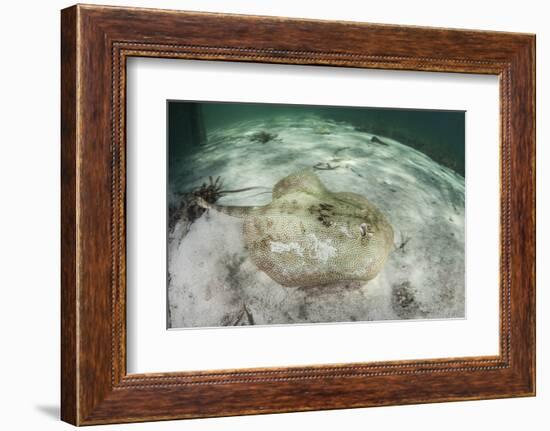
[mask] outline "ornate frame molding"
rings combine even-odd
[[[535,374],[535,302],[534,73],[534,35],[360,24],[78,5],[62,11],[62,419],[74,424],[89,424],[382,405],[533,395]],[[442,358],[433,360],[343,364],[320,366],[126,375],[125,198],[126,58],[134,56],[332,66],[493,74],[500,76],[501,134],[501,208],[500,355],[493,357]],[[254,390],[259,399],[250,401],[245,395]],[[270,29],[257,36],[254,31],[259,27]],[[205,33],[203,27],[222,29]],[[317,35],[316,41],[307,38],[311,33]],[[324,37],[336,33],[338,38]]]

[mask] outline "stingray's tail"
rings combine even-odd
[[[243,218],[252,213],[252,212],[259,207],[241,206],[223,206],[210,203],[201,197],[196,197],[196,203],[201,207],[207,209],[213,209],[228,215],[239,218]]]

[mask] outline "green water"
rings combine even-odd
[[[169,160],[175,160],[182,152],[195,151],[203,141],[208,139],[209,132],[227,127],[239,122],[263,120],[269,123],[269,119],[281,116],[301,118],[313,115],[332,121],[347,123],[359,130],[391,138],[422,152],[442,165],[450,168],[465,177],[465,111],[457,111],[397,109],[362,107],[348,107],[239,103],[193,102],[168,101]]]

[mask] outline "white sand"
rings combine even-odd
[[[363,285],[298,288],[282,287],[256,268],[247,255],[242,238],[242,221],[211,210],[189,226],[182,219],[169,236],[169,310],[172,327],[218,326],[240,324],[275,324],[425,318],[464,317],[464,178],[419,152],[390,139],[379,137],[386,145],[371,143],[369,133],[355,131],[349,124],[328,122],[316,117],[296,118],[280,118],[271,121],[242,123],[210,134],[209,142],[199,154],[180,162],[179,181],[170,195],[173,200],[176,192],[189,191],[206,181],[209,175],[222,176],[225,190],[256,186],[272,187],[279,179],[302,168],[328,162],[335,170],[315,170],[323,182],[331,191],[348,191],[364,195],[385,214],[394,228],[396,249],[377,278]],[[219,204],[254,205],[269,203],[271,195],[254,190],[244,193],[231,194],[219,200]],[[262,130],[279,135],[277,139],[264,144],[251,141],[250,136]]]

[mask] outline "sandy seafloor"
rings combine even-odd
[[[303,288],[283,287],[258,270],[247,254],[242,235],[242,221],[211,209],[191,224],[184,218],[179,219],[168,232],[168,324],[170,328],[387,320],[459,318],[465,317],[465,182],[462,176],[438,164],[422,153],[383,136],[378,136],[382,143],[371,141],[372,135],[363,131],[357,131],[349,124],[332,122],[313,116],[300,118],[279,117],[265,121],[244,122],[209,132],[208,143],[197,152],[178,162],[177,181],[169,186],[169,203],[177,206],[180,193],[192,191],[212,176],[221,176],[226,190],[256,186],[264,187],[269,191],[276,182],[285,176],[301,169],[329,163],[332,170],[314,170],[330,191],[354,192],[365,196],[385,214],[393,227],[395,247],[381,272],[366,284],[345,284]],[[271,201],[271,194],[254,190],[222,197],[217,204],[248,205],[266,204]],[[277,138],[263,144],[250,138],[260,131],[276,134]]]

